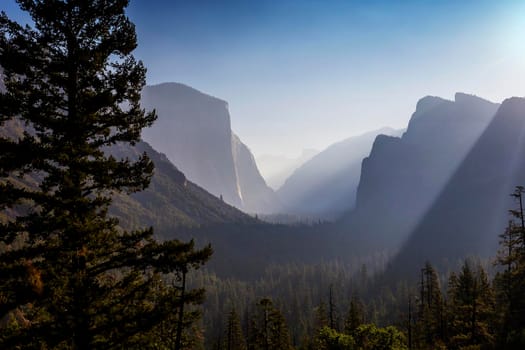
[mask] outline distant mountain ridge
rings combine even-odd
[[[452,175],[462,162],[491,121],[499,105],[471,95],[456,93],[454,101],[428,96],[420,99],[408,125],[407,131],[400,138],[380,135],[375,140],[370,155],[363,162],[355,209],[343,219],[343,227],[353,235],[355,240],[378,249],[386,248],[397,249],[404,242],[443,189]]]
[[[142,106],[148,110],[155,109],[159,117],[152,127],[143,131],[143,138],[155,148],[166,154],[171,161],[186,174],[189,179],[198,184],[214,195],[247,212],[265,212],[270,210],[276,198],[260,174],[250,151],[232,131],[227,102],[203,93],[185,85],[177,83],[166,83],[145,87],[142,94]]]
[[[283,205],[281,211],[290,214],[305,214],[333,217],[354,208],[356,193],[361,173],[361,164],[364,158],[369,155],[376,136],[381,134],[392,135],[400,135],[402,131],[389,128],[383,128],[363,134],[348,138],[332,145],[320,152],[293,172],[277,192]]]
[[[494,257],[498,247],[499,234],[503,233],[510,218],[508,210],[518,208],[519,204],[510,194],[514,192],[515,186],[525,185],[525,99],[513,97],[504,101],[490,123],[441,192],[436,200],[417,225],[392,264],[392,271],[403,273],[413,272],[415,266],[419,266],[428,260],[439,266],[472,255],[487,257]]]
[[[290,157],[282,155],[278,155],[266,154],[256,157],[257,163],[260,170],[268,185],[272,187],[274,190],[278,190],[293,173],[297,169],[314,156],[320,152],[314,149],[304,149],[298,157]]]

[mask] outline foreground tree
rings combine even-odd
[[[118,159],[107,154],[108,149],[118,143],[133,144],[140,139],[141,129],[153,124],[155,113],[146,114],[139,106],[140,93],[145,81],[145,68],[131,56],[137,42],[134,27],[124,13],[129,0],[17,0],[22,9],[28,12],[33,22],[32,26],[23,27],[10,20],[3,12],[0,16],[0,64],[3,68],[6,92],[0,96],[0,122],[3,128],[17,120],[25,124],[25,132],[14,138],[6,136],[0,138],[0,209],[5,214],[0,229],[0,245],[4,248],[0,256],[0,318],[22,315],[13,319],[14,325],[0,334],[0,348],[58,348],[91,349],[143,347],[152,330],[170,315],[181,309],[183,288],[166,284],[164,276],[175,272],[177,276],[203,264],[211,254],[211,249],[195,250],[193,245],[174,241],[159,243],[153,240],[151,229],[128,232],[120,228],[117,220],[108,216],[112,195],[118,192],[132,193],[146,188],[153,173],[153,165],[146,155],[133,159]]]
[[[505,232],[500,235],[500,249],[497,256],[496,263],[502,267],[502,270],[495,276],[494,281],[498,304],[497,302],[500,318],[500,327],[498,339],[498,345],[503,348],[516,349],[520,349],[525,347],[525,299],[523,296],[525,289],[525,220],[523,206],[523,198],[524,188],[518,185],[512,195],[517,202],[517,208],[510,211],[512,218]]]

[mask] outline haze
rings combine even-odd
[[[457,90],[474,94],[499,102],[507,96],[521,96],[525,90],[525,46],[519,44],[525,34],[525,4],[520,1],[298,1],[198,1],[136,0],[130,2],[129,13],[137,28],[140,43],[135,55],[143,60],[148,69],[148,85],[171,81],[180,82],[228,101],[232,119],[232,128],[258,157],[267,154],[298,157],[304,148],[322,149],[347,137],[385,126],[404,128],[417,100],[426,94],[452,98]],[[13,0],[3,0],[3,7],[12,18],[23,19]]]

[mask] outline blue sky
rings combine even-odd
[[[332,1],[266,0],[262,1],[132,0],[128,12],[137,27],[139,46],[135,54],[148,66],[148,84],[170,81],[181,82],[229,102],[233,129],[256,155],[273,154],[298,155],[303,148],[321,149],[333,142],[383,126],[405,127],[418,99],[426,95],[437,95],[451,99],[456,91],[471,93],[498,102],[507,97],[525,95],[525,2],[516,0],[484,1],[413,0],[399,1]],[[22,18],[13,0],[2,0],[0,7],[16,20]]]

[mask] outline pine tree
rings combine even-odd
[[[242,331],[239,317],[235,309],[232,309],[228,315],[226,329],[224,336],[224,341],[223,350],[246,350],[246,342],[243,335]]]
[[[329,290],[329,304],[328,302],[329,310],[328,308],[329,314],[329,327],[335,330],[339,330],[338,329],[337,323],[338,324],[336,308],[333,292],[333,285],[330,285]]]
[[[326,304],[322,301],[320,301],[319,305],[315,308],[315,312],[314,327],[316,331],[324,327],[329,325],[328,314]]]
[[[431,264],[427,262],[421,271],[420,294],[419,306],[416,329],[418,334],[419,342],[421,348],[432,348],[436,346],[436,342],[444,340],[444,322],[443,299],[440,285],[437,273]]]
[[[354,296],[351,300],[349,308],[348,314],[345,320],[344,330],[346,334],[352,335],[359,326],[364,323],[364,307],[362,303],[358,298]]]
[[[153,173],[153,164],[145,154],[133,159],[113,157],[107,153],[116,144],[134,145],[140,138],[141,129],[153,123],[156,114],[144,112],[140,107],[140,93],[145,81],[145,67],[131,55],[137,44],[134,27],[124,13],[129,0],[17,0],[22,9],[32,17],[32,25],[23,27],[9,19],[5,13],[0,14],[0,65],[4,70],[6,93],[0,95],[0,122],[3,126],[18,121],[24,123],[26,132],[18,138],[0,137],[0,208],[8,219],[0,224],[0,244],[7,248],[0,256],[0,319],[17,311],[28,321],[0,334],[0,347],[93,349],[144,347],[155,328],[170,315],[179,312],[188,300],[181,297],[183,290],[180,285],[168,285],[166,275],[173,273],[178,277],[189,269],[201,266],[210,257],[211,249],[195,250],[193,244],[176,241],[155,242],[152,229],[125,231],[107,214],[114,193],[132,193],[146,188]]]
[[[499,336],[498,342],[501,347],[510,348],[523,348],[525,345],[525,299],[522,297],[525,290],[525,225],[522,196],[524,192],[524,188],[519,185],[511,196],[515,198],[518,202],[517,209],[510,210],[512,219],[504,233],[500,235],[500,248],[496,260],[496,264],[500,265],[503,269],[494,277],[494,283],[497,295],[498,307],[501,316]]]
[[[451,275],[448,286],[449,292],[449,299],[448,308],[450,324],[450,335],[449,344],[450,348],[455,349],[471,346],[481,346],[490,348],[494,341],[494,331],[490,325],[493,324],[494,308],[494,297],[487,275],[482,267],[478,266],[476,270],[473,270],[470,263],[466,260],[459,275]]]
[[[251,323],[250,348],[256,350],[291,350],[292,348],[290,341],[290,337],[285,320],[281,312],[273,306],[271,299],[263,298],[258,302],[256,312]]]

